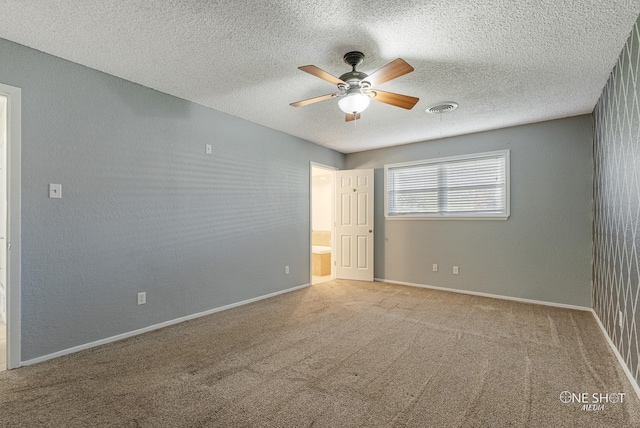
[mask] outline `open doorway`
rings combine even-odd
[[[7,110],[7,97],[0,94],[0,371],[6,370],[7,366],[7,304],[6,251],[5,240],[6,242],[7,206],[7,185],[6,162],[7,130],[7,119],[8,115]]]
[[[311,164],[311,171],[311,285],[335,279],[334,223],[334,189],[335,169],[317,164]]]
[[[21,364],[21,349],[20,345],[21,329],[20,293],[21,283],[20,230],[21,202],[21,89],[0,83],[0,272],[0,321],[2,321],[2,332],[0,332],[0,370],[18,368]]]

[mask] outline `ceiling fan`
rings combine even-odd
[[[400,58],[393,61],[369,75],[355,69],[363,62],[365,56],[362,52],[354,51],[344,54],[343,61],[352,67],[352,71],[344,73],[338,78],[313,65],[297,67],[301,70],[338,86],[339,92],[324,95],[292,103],[291,106],[298,107],[333,98],[339,98],[338,104],[341,110],[345,112],[347,122],[360,119],[360,113],[368,107],[371,99],[376,101],[410,110],[418,102],[420,98],[379,90],[374,87],[393,79],[414,71],[413,67]]]

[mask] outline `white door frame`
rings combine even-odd
[[[310,221],[309,234],[310,238],[309,257],[310,262],[309,277],[309,283],[312,284],[313,274],[312,276],[313,266],[312,240],[313,218],[313,167],[316,167],[333,171],[332,186],[331,211],[331,232],[332,236],[331,249],[331,279],[335,279],[335,238],[334,240],[335,232],[335,173],[338,169],[335,167],[311,161],[309,169],[309,197]]]
[[[20,223],[21,217],[21,89],[0,83],[0,94],[7,96],[7,221],[6,250],[7,260],[6,266],[7,270],[6,292],[7,310],[7,369],[13,369],[21,366],[21,259],[21,227]]]

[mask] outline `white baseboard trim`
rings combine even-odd
[[[26,366],[38,363],[98,346],[118,341],[127,338],[148,332],[197,318],[205,316],[262,300],[298,290],[304,288],[308,287],[312,284],[308,283],[302,285],[260,296],[235,303],[182,317],[121,334],[70,348],[46,355],[21,362],[21,366]]]
[[[596,312],[592,309],[591,311],[599,326],[609,345],[613,351],[619,363],[622,367],[629,381],[637,394],[638,398],[640,398],[640,387],[633,376],[624,360],[619,351],[611,339],[609,335]]]
[[[540,305],[557,307],[592,312],[591,308],[580,306],[566,304],[529,299],[506,296],[494,294],[449,288],[413,283],[390,280],[386,279],[374,278],[374,281],[403,285],[414,287],[433,289],[443,291],[459,293],[499,299]]]
[[[50,354],[21,362],[21,367],[35,364],[55,358],[113,342],[190,320],[244,305],[308,287],[312,284],[308,283],[302,285],[275,292],[205,311],[150,326],[96,341],[63,350]],[[527,299],[463,290],[413,283],[374,278],[375,281],[415,287],[433,289],[500,299],[579,310],[591,312],[602,332],[638,397],[640,399],[640,387],[631,373],[626,363],[608,334],[598,315],[592,308]]]

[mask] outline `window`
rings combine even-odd
[[[389,219],[499,219],[506,220],[509,216],[509,150],[389,165],[385,165],[385,216]]]

